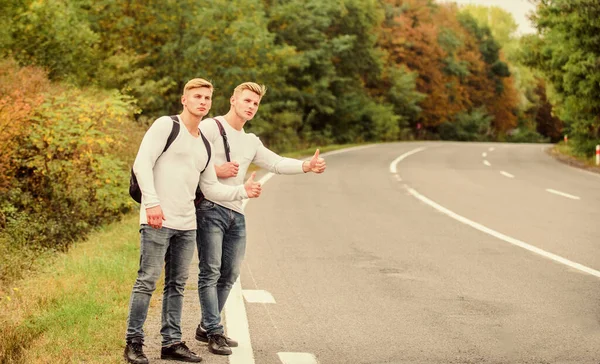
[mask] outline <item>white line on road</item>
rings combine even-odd
[[[264,290],[242,290],[243,295],[247,302],[252,303],[276,303],[274,298],[272,294]]]
[[[485,157],[483,158],[487,157],[487,153],[485,152],[483,152],[482,155],[482,157]]]
[[[488,150],[491,152],[494,151],[495,148],[494,147],[490,147]]]
[[[312,354],[308,353],[294,352],[280,352],[276,354],[280,357],[279,358],[283,364],[318,364],[316,357]]]
[[[498,232],[455,213],[420,194],[415,190],[405,185],[405,188],[415,197],[439,211],[463,223],[483,232],[509,243],[527,250],[572,268],[594,276],[600,278],[600,271],[598,271],[583,265],[546,251],[524,242]]]
[[[552,189],[546,189],[546,191],[554,194],[562,196],[568,198],[576,200],[580,200],[580,197],[576,196],[566,193],[562,192]]]
[[[500,175],[501,174],[509,178],[514,178],[514,175],[513,175],[509,173],[504,171],[500,171]]]
[[[491,166],[490,161],[489,163],[486,159],[485,161],[484,159],[483,164],[487,166]]]
[[[224,308],[225,318],[228,337],[235,337],[240,345],[232,350],[232,354],[228,358],[230,364],[254,364],[255,362],[250,338],[248,322],[240,280],[238,277],[231,290]],[[366,145],[323,153],[321,156],[328,156],[372,147],[376,145]],[[275,174],[267,173],[258,181],[263,185]],[[244,210],[249,200],[243,200],[242,208]]]
[[[405,153],[394,160],[390,165],[390,172],[394,174],[397,173],[396,164],[405,158],[413,154],[421,151],[426,149],[426,147],[420,147],[409,152]]]
[[[594,276],[600,279],[600,271],[595,270],[552,253],[543,250],[534,246],[491,229],[485,226],[470,220],[465,217],[461,216],[429,199],[406,185],[403,186],[408,190],[408,192],[423,202],[439,211],[456,220],[492,236],[516,246],[517,246],[554,261],[580,271]],[[395,159],[390,166],[390,170],[396,170],[395,164],[409,155],[416,153],[419,151],[415,149]]]

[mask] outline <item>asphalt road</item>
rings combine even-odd
[[[244,344],[252,356],[231,361],[265,364],[286,363],[600,363],[600,176],[558,163],[544,152],[545,145],[534,145],[432,142],[383,144],[327,156],[328,170],[322,175],[275,176],[266,183],[261,197],[247,205],[248,245],[240,282],[246,299],[250,293],[270,293],[275,303],[245,302],[250,341]]]

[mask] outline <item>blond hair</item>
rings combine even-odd
[[[264,85],[260,85],[256,83],[252,82],[246,82],[239,85],[234,89],[233,96],[239,95],[239,94],[245,90],[249,90],[257,94],[261,98],[265,95],[266,91],[266,86]]]
[[[194,78],[186,83],[186,84],[183,91],[184,94],[188,91],[192,89],[206,87],[204,88],[209,88],[212,92],[213,90],[213,85],[208,81],[202,78]]]

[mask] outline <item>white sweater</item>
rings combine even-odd
[[[225,201],[240,200],[248,197],[243,185],[238,184],[227,186],[218,183],[214,166],[214,147],[212,147],[213,155],[204,173],[200,174],[206,166],[208,155],[202,138],[193,136],[181,121],[179,133],[168,149],[161,155],[173,126],[173,122],[169,116],[163,116],[156,120],[146,133],[142,141],[134,163],[133,169],[142,193],[142,199],[140,211],[140,224],[147,224],[146,208],[160,205],[165,217],[163,227],[179,230],[196,230],[196,222],[194,201],[196,188],[199,184],[206,198]]]
[[[230,126],[223,116],[217,116],[225,131],[230,145],[230,160],[235,161],[239,163],[239,169],[236,177],[224,178],[218,178],[221,183],[232,186],[238,185],[244,183],[244,179],[249,166],[253,163],[273,173],[290,175],[303,173],[302,165],[303,161],[289,158],[282,157],[265,147],[257,136],[251,133],[246,133],[243,129],[239,131]],[[203,120],[200,124],[200,128],[205,136],[213,145],[213,157],[215,165],[219,166],[227,162],[223,140],[215,120],[211,118]],[[243,214],[242,201],[232,201],[221,198],[213,199],[207,196],[207,199],[222,206]]]

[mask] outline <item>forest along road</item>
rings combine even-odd
[[[240,318],[247,317],[248,333],[229,359],[231,363],[523,363],[599,363],[600,348],[600,176],[558,163],[543,151],[549,145],[433,142],[383,144],[326,156],[328,167],[324,175],[273,176],[264,187],[262,196],[246,206],[248,238],[246,258],[242,267],[241,282],[245,312],[240,316],[226,315],[229,334],[247,325]]]

